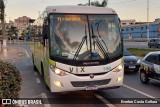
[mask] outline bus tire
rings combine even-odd
[[[70,94],[70,92],[52,92],[53,96],[59,97],[60,96],[65,96],[66,94]]]
[[[34,71],[38,71],[37,67],[35,66],[33,54],[32,57],[33,67]]]
[[[44,75],[44,68],[42,62],[41,63],[41,73],[43,80],[45,78]]]
[[[50,91],[50,89],[46,83],[45,80],[44,72],[44,68],[42,62],[41,63],[41,74],[44,81],[44,82],[46,89]]]

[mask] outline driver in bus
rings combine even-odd
[[[76,46],[78,46],[79,42],[71,42],[70,38],[67,36],[69,36],[68,33],[67,22],[61,22],[57,24],[55,29],[55,33],[56,37],[54,38],[56,38],[56,42],[60,44],[57,46],[61,46],[59,47],[61,51],[69,52],[71,50]]]

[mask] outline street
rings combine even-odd
[[[152,48],[158,50],[160,50],[159,48],[155,47],[149,48],[147,42],[132,42],[124,41],[124,47],[127,48],[139,48],[152,49]]]
[[[46,87],[42,78],[39,73],[35,72],[33,69],[32,59],[31,59],[29,43],[20,43],[20,47],[24,49],[26,53],[26,57],[23,58],[15,61],[13,63],[20,71],[23,79],[22,80],[22,87],[20,95],[20,98],[53,98],[48,100],[49,103],[51,99],[52,100],[58,100],[56,99],[62,100],[66,99],[68,103],[69,104],[63,104],[66,103],[62,101],[62,103],[58,104],[53,104],[35,105],[28,105],[25,107],[73,107],[71,106],[78,107],[150,107],[150,106],[154,107],[158,107],[160,105],[156,104],[152,104],[154,105],[148,104],[111,104],[112,100],[111,98],[115,98],[114,99],[118,98],[122,99],[123,98],[159,98],[160,94],[159,92],[160,88],[160,83],[153,81],[152,81],[147,85],[141,83],[139,77],[139,73],[125,73],[124,76],[124,84],[120,88],[114,89],[104,90],[95,92],[87,91],[83,91],[64,93],[62,94],[57,96],[50,92]],[[83,103],[84,100],[88,101],[88,103]],[[90,100],[90,99],[94,99],[94,102]]]
[[[148,48],[147,43],[148,42],[132,42],[126,41],[125,43],[124,41],[124,46],[127,48]]]

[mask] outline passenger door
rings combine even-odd
[[[46,12],[44,12],[43,16],[44,14],[43,28],[42,32],[43,38],[43,63],[44,77],[45,83],[49,86],[50,85],[49,80],[49,38],[48,40],[49,36],[49,31],[48,22],[49,24],[48,20],[48,16]]]

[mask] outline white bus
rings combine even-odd
[[[34,67],[35,70],[38,70],[44,79],[46,84],[52,92],[64,92],[68,91],[89,90],[94,90],[110,88],[116,88],[121,86],[123,82],[124,69],[123,64],[123,44],[120,25],[120,21],[117,14],[113,9],[109,8],[99,7],[77,6],[48,6],[45,10],[41,15],[35,22],[35,30],[34,45],[32,45],[32,55]]]

